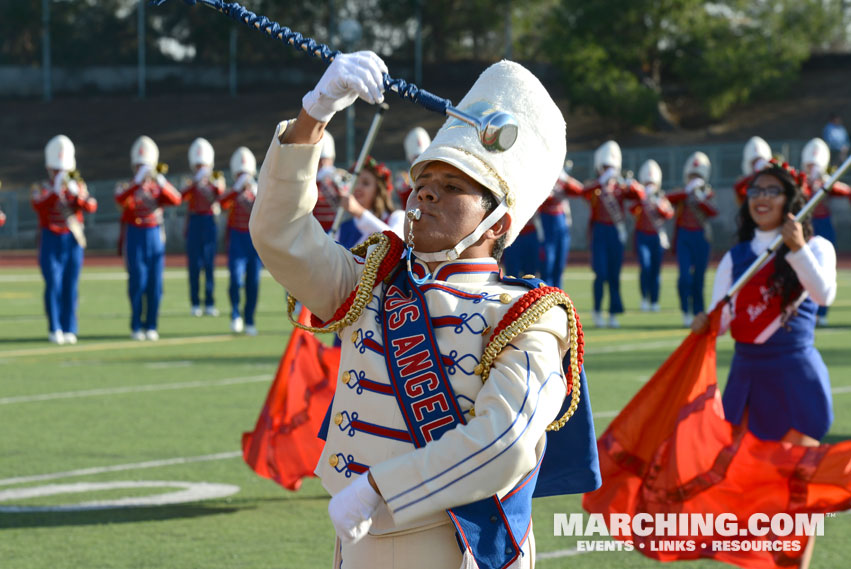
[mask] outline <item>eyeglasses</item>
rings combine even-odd
[[[766,187],[752,186],[747,189],[747,197],[750,199],[755,199],[764,196],[771,198],[776,198],[785,192],[781,186],[770,186]]]

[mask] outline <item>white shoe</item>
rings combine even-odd
[[[77,343],[78,339],[76,335],[73,333],[64,333],[64,343],[73,345]]]
[[[822,316],[817,316],[817,326],[821,327],[825,327],[828,326],[828,319],[826,315]]]
[[[203,314],[202,309],[198,306],[192,306],[191,309],[191,315],[195,317],[201,317]]]
[[[245,327],[245,331],[246,335],[251,336],[257,336],[258,332],[256,327],[253,325],[248,325]]]
[[[65,336],[61,330],[56,330],[58,331],[48,333],[48,341],[57,345],[61,345],[65,343]]]
[[[244,328],[244,323],[242,317],[237,317],[232,319],[231,324],[231,331],[237,334],[243,332]]]
[[[648,300],[644,298],[642,298],[640,306],[640,310],[644,312],[646,312],[650,310],[650,306]]]
[[[601,312],[594,311],[592,313],[592,317],[595,327],[600,328],[606,328],[606,323],[603,316]]]
[[[215,317],[219,316],[219,311],[213,306],[206,306],[204,310],[204,314],[208,316],[212,316]]]
[[[683,313],[683,326],[686,328],[690,328],[692,324],[693,320],[693,315],[692,315],[688,313]]]
[[[156,329],[150,329],[145,332],[145,336],[147,340],[152,341],[158,341],[159,339],[159,335]]]
[[[620,325],[615,315],[613,314],[609,316],[608,327],[611,328],[620,328]]]
[[[136,330],[131,333],[131,339],[137,341],[144,341],[146,338],[145,333],[141,330]]]
[[[658,302],[654,303],[652,303],[650,309],[653,312],[659,312],[660,310],[660,306]]]

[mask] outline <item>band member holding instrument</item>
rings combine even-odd
[[[218,316],[214,300],[214,269],[217,246],[217,235],[216,216],[219,211],[218,200],[224,191],[225,181],[221,172],[213,171],[214,159],[214,148],[205,138],[197,138],[191,145],[188,153],[189,165],[193,173],[192,181],[181,189],[183,201],[188,203],[187,215],[188,220],[186,246],[189,275],[191,310],[192,316]],[[202,313],[200,293],[200,273],[203,268],[205,281],[204,308]]]
[[[122,221],[124,234],[122,250],[128,274],[128,293],[131,309],[131,339],[155,341],[159,339],[158,326],[158,312],[163,290],[163,281],[165,246],[165,234],[163,224],[163,207],[180,205],[181,195],[165,177],[167,166],[158,163],[159,157],[158,147],[152,139],[143,135],[136,140],[131,148],[131,167],[134,173],[134,180],[119,185],[115,191],[115,201],[122,209]]]
[[[639,181],[645,189],[645,198],[632,206],[630,210],[635,217],[634,241],[640,270],[639,281],[642,311],[659,311],[659,298],[661,278],[661,266],[663,254],[671,245],[664,227],[665,220],[672,218],[674,214],[673,208],[661,189],[662,175],[661,168],[655,160],[647,160],[639,171]]]
[[[221,198],[221,209],[230,211],[227,222],[228,232],[228,265],[230,276],[229,293],[231,304],[231,331],[235,333],[245,333],[250,336],[256,336],[255,313],[258,297],[262,264],[252,243],[248,226],[251,213],[257,194],[257,184],[255,177],[257,172],[255,155],[246,147],[240,147],[233,154],[230,161],[231,173],[234,179],[234,183],[230,191]],[[240,291],[244,283],[245,291],[245,301],[244,310],[240,314]]]
[[[86,184],[76,171],[75,147],[69,138],[64,135],[56,135],[45,146],[45,163],[49,179],[33,187],[32,204],[38,215],[40,231],[39,248],[39,262],[45,282],[44,300],[49,329],[48,340],[54,344],[77,343],[78,324],[77,320],[78,282],[83,260],[83,251],[86,245],[83,223],[83,212],[91,213],[97,210],[97,201],[89,195]]]
[[[809,194],[815,193],[822,188],[828,176],[827,172],[830,162],[830,150],[825,142],[819,138],[814,138],[807,143],[802,151],[801,168],[806,177],[804,190]],[[825,238],[832,244],[836,244],[836,236],[831,217],[829,198],[825,198],[817,205],[812,215],[812,223],[814,234]],[[836,182],[828,191],[829,197],[851,197],[851,188],[843,182]],[[827,326],[828,306],[819,306],[817,316],[817,325],[822,326]]]
[[[394,210],[392,199],[393,188],[391,172],[384,163],[379,163],[371,156],[367,156],[362,169],[349,193],[341,197],[343,209],[350,214],[351,218],[341,224],[335,239],[346,248],[350,248],[361,243],[372,234],[389,230],[394,232],[401,237],[404,220],[404,210]]]
[[[675,245],[677,260],[679,266],[678,291],[684,326],[689,327],[692,322],[694,315],[704,311],[704,279],[709,260],[711,234],[708,219],[717,215],[717,210],[714,205],[714,193],[708,183],[711,165],[708,157],[702,152],[695,152],[686,161],[684,168],[684,176],[685,186],[668,194],[668,200],[674,205],[676,212],[676,228]]]
[[[615,141],[607,141],[596,150],[594,156],[594,165],[598,178],[586,184],[583,190],[583,197],[588,200],[591,208],[590,224],[591,236],[592,266],[595,276],[593,285],[594,305],[593,319],[595,326],[618,328],[619,324],[616,316],[624,311],[620,290],[620,275],[627,236],[625,222],[624,201],[628,199],[640,201],[644,196],[644,191],[638,183],[633,180],[623,180],[620,175],[622,158],[621,149]],[[609,320],[603,319],[602,306],[605,284],[609,286]]]

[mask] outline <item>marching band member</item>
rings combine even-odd
[[[45,282],[44,300],[49,329],[48,340],[54,344],[77,343],[78,324],[76,312],[78,297],[78,282],[83,260],[83,251],[86,245],[83,222],[83,212],[92,213],[97,210],[97,201],[89,195],[86,184],[76,171],[75,149],[71,140],[64,135],[56,135],[45,146],[45,163],[49,179],[33,187],[32,205],[38,215],[40,231],[39,248],[39,262]]]
[[[511,277],[518,276],[529,277],[540,276],[539,272],[542,266],[543,247],[544,235],[538,212],[536,212],[520,231],[511,246],[504,250],[501,261],[505,274]]]
[[[214,159],[214,148],[205,138],[196,138],[190,146],[188,154],[189,165],[193,173],[193,180],[181,190],[184,202],[188,202],[187,255],[189,274],[191,313],[195,317],[204,314],[217,317],[218,313],[214,303],[214,269],[217,246],[217,235],[216,216],[218,212],[217,201],[224,191],[224,178],[218,173],[213,171]],[[202,313],[199,286],[201,269],[205,272],[205,288],[204,309]]]
[[[143,135],[133,143],[130,154],[134,177],[132,182],[119,185],[115,191],[115,201],[122,209],[122,222],[125,233],[122,250],[128,274],[128,293],[131,309],[131,338],[138,341],[159,339],[158,328],[158,312],[163,290],[163,277],[165,258],[165,234],[163,224],[163,207],[180,205],[181,195],[162,173],[164,166],[158,165],[159,149],[152,139]],[[143,319],[143,305],[145,310]]]
[[[830,162],[830,151],[826,143],[821,138],[814,138],[808,142],[802,150],[801,167],[806,176],[806,193],[814,193],[822,188],[827,178],[827,169]],[[835,246],[836,238],[831,218],[831,213],[829,205],[829,197],[851,197],[851,187],[841,182],[836,182],[828,192],[828,198],[823,199],[816,207],[812,215],[812,225],[814,234],[826,239]],[[817,324],[821,326],[827,325],[827,306],[818,306]]]
[[[5,224],[6,220],[6,216],[2,210],[0,210],[0,227],[1,227]],[[2,182],[0,182],[0,187],[2,187]]]
[[[245,332],[249,336],[258,335],[254,317],[258,298],[260,276],[262,265],[251,240],[248,224],[257,193],[257,185],[255,178],[257,172],[255,156],[247,147],[240,147],[233,154],[230,161],[231,173],[235,180],[232,189],[221,198],[221,206],[223,210],[231,210],[228,219],[228,264],[230,276],[229,292],[231,303],[231,330],[235,333]],[[239,315],[240,291],[244,279],[245,286],[245,302],[243,316]]]
[[[570,196],[582,196],[583,185],[563,169],[555,186],[537,212],[543,231],[543,255],[539,255],[540,264],[539,277],[551,286],[561,287],[562,275],[567,264],[570,243],[572,222],[570,205],[566,198]]]
[[[692,154],[686,161],[684,168],[685,187],[670,193],[666,196],[676,210],[676,224],[675,249],[679,268],[678,289],[684,327],[690,327],[694,315],[704,311],[704,279],[709,260],[710,248],[710,228],[708,219],[718,214],[713,202],[714,194],[708,183],[711,165],[708,156],[699,151]]]
[[[659,311],[659,295],[661,279],[661,265],[664,252],[670,245],[664,226],[665,220],[673,217],[675,211],[661,189],[662,171],[656,160],[647,160],[639,171],[639,182],[644,186],[646,194],[645,198],[631,207],[630,211],[635,217],[635,226],[634,241],[640,269],[639,283],[641,296],[641,311],[651,310],[655,312]]]
[[[496,260],[555,184],[565,152],[565,128],[561,113],[539,81],[522,66],[505,60],[489,67],[457,107],[473,114],[495,109],[513,113],[519,125],[516,143],[504,152],[485,151],[475,129],[450,118],[411,169],[415,187],[407,203],[406,244],[391,233],[374,236],[353,254],[333,242],[310,214],[317,195],[313,180],[322,131],[330,118],[360,97],[371,103],[383,100],[382,76],[388,69],[374,52],[337,55],[313,91],[306,95],[298,119],[280,123],[259,175],[260,192],[249,224],[256,247],[271,274],[343,340],[338,389],[328,415],[326,442],[316,472],[332,497],[328,511],[338,536],[334,568],[358,568],[508,567],[526,568],[534,565],[534,537],[530,523],[531,498],[547,425],[557,418],[567,390],[561,363],[569,342],[580,341],[571,310],[542,308],[534,313],[521,312],[531,297],[567,299],[560,290],[520,280],[501,283]],[[521,313],[528,322],[511,326],[505,337],[520,331],[494,361],[484,352],[489,334]],[[555,454],[565,481],[596,483],[593,471],[577,468],[581,453]],[[558,453],[554,442],[546,453]]]
[[[317,173],[318,199],[313,213],[326,232],[331,230],[339,203],[340,197],[344,192],[346,183],[347,173],[343,170],[335,167],[334,163],[336,157],[334,137],[326,130],[323,134],[323,141]]]
[[[623,261],[624,246],[627,240],[624,206],[625,199],[642,200],[645,193],[638,183],[633,180],[625,182],[620,179],[622,156],[620,146],[614,141],[607,141],[596,150],[594,156],[594,165],[598,178],[585,185],[582,196],[590,202],[591,212],[590,220],[591,234],[592,268],[595,274],[593,286],[594,304],[593,320],[596,327],[619,327],[616,315],[624,311],[620,291],[620,273]],[[605,284],[609,286],[609,320],[605,320],[601,311]]]
[[[338,242],[346,248],[350,248],[361,243],[372,234],[389,230],[401,237],[405,214],[403,210],[393,211],[392,200],[392,174],[384,163],[379,163],[371,156],[367,156],[351,191],[341,198],[342,208],[353,216],[341,224],[336,238]]]
[[[772,157],[771,151],[770,147],[766,141],[760,137],[754,135],[746,144],[743,150],[742,171],[743,175],[735,183],[733,188],[739,206],[747,200],[746,192],[755,174],[765,168]]]
[[[404,147],[406,159],[409,167],[431,143],[431,138],[428,133],[424,128],[417,126],[410,130],[407,134],[404,140]],[[401,172],[397,181],[397,196],[400,202],[401,209],[404,209],[409,195],[412,190],[412,185],[409,173],[407,170]]]

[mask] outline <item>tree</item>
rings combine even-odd
[[[614,117],[624,123],[651,125],[663,114],[666,97],[677,91],[685,91],[702,105],[710,117],[718,118],[734,104],[745,102],[780,88],[793,78],[813,48],[833,39],[840,33],[841,0],[727,0],[715,2],[696,0],[560,0],[542,24],[545,30],[539,49],[560,69],[572,104],[592,107],[602,115]]]

